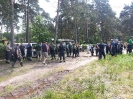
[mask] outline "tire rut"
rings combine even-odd
[[[63,77],[71,72],[70,70],[62,70],[64,71],[60,71],[56,73],[52,74],[49,76],[43,79],[39,79],[32,84],[32,85],[22,88],[16,90],[0,97],[0,99],[21,99],[28,96],[38,92],[39,91],[43,90],[50,87],[52,85],[56,83],[62,79],[63,79]],[[1,91],[3,89],[4,91],[5,88],[1,88]]]

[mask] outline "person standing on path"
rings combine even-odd
[[[95,47],[96,55],[97,57],[99,52],[98,45],[100,44],[97,43]]]
[[[30,61],[32,61],[32,47],[30,43],[28,43],[27,48],[27,59]]]
[[[94,54],[94,45],[92,45],[90,50],[91,54],[92,57]]]
[[[72,48],[72,43],[70,41],[68,46],[69,50],[69,55],[71,58]]]
[[[49,48],[47,44],[48,43],[44,41],[42,45],[42,54],[43,60],[43,64],[47,65],[46,62],[46,61],[48,57],[48,52]]]
[[[12,48],[11,48],[9,43],[7,43],[6,48],[6,53],[5,51],[6,57],[6,64],[10,64],[11,54],[11,52]]]
[[[99,45],[98,44],[99,54],[99,60],[103,58],[102,57],[103,55],[104,59],[106,58],[105,51],[104,50],[105,46],[102,41],[101,41]]]
[[[42,50],[41,52],[42,49],[40,44],[38,42],[35,48],[37,55],[38,62],[40,62],[42,57]]]
[[[52,58],[51,60],[56,59],[56,46],[52,43],[49,48],[50,49],[50,53]]]
[[[21,66],[23,66],[23,63],[21,57],[22,59],[21,52],[21,51],[19,47],[19,44],[17,44],[14,50],[13,57],[13,61],[12,66],[13,68],[17,60],[19,61]]]
[[[73,49],[73,53],[72,58],[74,58],[75,57],[76,59],[76,44],[74,42],[72,49]]]
[[[110,44],[108,42],[106,45],[106,54],[111,54],[110,48]]]
[[[25,57],[25,46],[21,45],[23,44],[21,43],[20,47],[19,47],[21,51],[21,54],[23,58],[24,61]]]
[[[110,45],[111,55],[114,56],[116,55],[115,43],[113,39],[111,39]]]
[[[60,59],[60,64],[62,61],[62,57],[64,62],[65,62],[65,45],[64,47],[63,42],[61,42],[58,50]]]

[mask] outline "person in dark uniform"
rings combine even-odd
[[[113,39],[111,39],[110,45],[111,55],[114,56],[116,55],[116,52],[115,43]]]
[[[9,43],[7,43],[6,48],[6,53],[5,51],[6,57],[6,64],[10,64],[11,54],[11,52],[12,48],[11,48]]]
[[[106,54],[111,54],[110,48],[110,44],[107,43],[106,46]]]
[[[22,55],[21,57],[21,51],[19,47],[19,44],[17,44],[16,47],[14,47],[13,60],[12,66],[13,68],[17,60],[19,61],[21,66],[23,66],[23,63],[21,59]]]
[[[123,46],[122,42],[119,41],[118,44],[118,54],[122,54]]]
[[[92,45],[90,49],[91,55],[92,57],[94,54],[94,45]]]
[[[28,43],[27,48],[27,60],[32,61],[32,47],[30,43]]]
[[[72,43],[70,41],[68,45],[69,51],[69,56],[71,56],[72,50]]]
[[[95,45],[96,56],[98,56],[99,49],[98,48],[98,42],[96,46]]]
[[[101,41],[99,45],[98,44],[99,54],[99,60],[102,59],[102,55],[103,56],[105,60],[106,56],[104,50],[105,45],[104,45],[102,41]]]
[[[117,57],[118,51],[118,41],[115,41],[115,54]]]
[[[73,57],[72,55],[73,58],[76,57],[76,45],[74,43],[72,48],[73,52]]]
[[[76,44],[76,57],[79,57],[79,46],[80,45]]]
[[[128,42],[129,45],[128,46],[129,53],[133,52],[132,51],[133,39],[133,37],[131,37]]]
[[[67,41],[66,45],[66,49],[67,57],[69,57],[69,43]]]
[[[50,52],[52,59],[50,60],[56,59],[56,46],[52,43],[50,47]]]
[[[19,47],[21,51],[21,54],[23,58],[24,61],[25,57],[25,46],[21,45],[23,44],[21,43],[20,47]]]
[[[41,49],[42,51],[40,43],[37,43],[37,46],[36,44],[35,48],[37,55],[38,62],[40,62],[42,58],[42,53]]]
[[[60,59],[60,62],[62,62],[62,57],[64,62],[65,62],[65,47],[63,46],[63,42],[61,42],[58,50]]]

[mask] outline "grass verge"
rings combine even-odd
[[[65,76],[60,82],[55,85],[54,85],[46,91],[41,93],[40,96],[32,97],[29,99],[37,99],[35,98],[42,99],[132,99],[133,95],[133,64],[133,54],[129,55],[119,55],[116,57],[106,56],[108,57],[104,60],[98,60],[92,63],[78,69],[72,73]]]

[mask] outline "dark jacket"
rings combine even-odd
[[[58,52],[60,53],[64,53],[65,51],[65,47],[61,44],[59,47]]]

